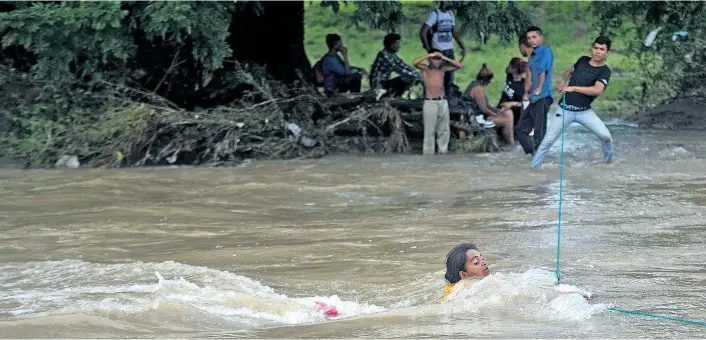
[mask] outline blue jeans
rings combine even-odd
[[[570,111],[557,107],[554,112],[555,116],[551,122],[545,136],[532,160],[531,167],[536,168],[540,166],[548,154],[551,147],[560,136],[562,131],[562,112],[565,112],[563,128],[565,132],[570,125],[575,122],[580,124],[585,128],[592,132],[601,140],[605,163],[608,164],[612,161],[614,150],[613,138],[605,125],[592,109],[581,111]]]
[[[453,84],[455,71],[450,71],[452,72],[446,72],[444,76],[444,88],[446,93],[448,98],[448,94],[451,89],[451,84]],[[453,48],[448,50],[444,50],[443,49],[442,54],[448,58],[453,59],[455,60],[455,56]],[[446,62],[445,61],[444,65],[450,65],[450,63]]]

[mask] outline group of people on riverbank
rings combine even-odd
[[[517,140],[526,154],[532,155],[532,167],[539,167],[563,129],[576,122],[593,132],[601,140],[605,163],[611,163],[613,155],[613,139],[605,125],[592,109],[591,104],[608,86],[612,70],[605,64],[605,58],[610,54],[611,40],[603,35],[594,40],[591,56],[582,56],[562,77],[556,89],[562,94],[548,129],[546,118],[550,108],[555,101],[552,86],[554,56],[551,48],[545,45],[542,30],[535,26],[529,27],[517,43],[523,58],[512,57],[506,69],[506,78],[502,95],[498,105],[491,106],[485,91],[495,75],[485,63],[474,80],[462,93],[454,83],[454,72],[462,68],[467,50],[456,28],[454,14],[443,1],[439,8],[431,12],[420,29],[420,39],[428,54],[418,57],[409,66],[398,56],[401,40],[400,35],[394,33],[386,35],[383,42],[384,47],[377,55],[368,73],[364,68],[349,65],[347,49],[338,34],[327,34],[326,41],[329,51],[314,67],[314,73],[327,96],[348,92],[360,92],[363,76],[367,77],[378,101],[383,96],[399,97],[415,83],[422,83],[424,87],[423,121],[424,125],[423,154],[447,153],[450,134],[450,116],[449,101],[453,102],[454,108],[459,108],[465,118],[472,119],[486,128],[498,128],[507,144],[513,146]],[[461,59],[455,61],[453,40],[459,43]],[[392,72],[398,73],[398,77],[390,79]]]

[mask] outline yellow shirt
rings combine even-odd
[[[444,289],[444,294],[441,300],[442,301],[444,301],[446,299],[453,289],[455,285],[455,283],[449,283]]]

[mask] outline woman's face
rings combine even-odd
[[[484,277],[490,274],[488,267],[488,263],[480,252],[476,250],[471,249],[466,252],[466,257],[467,261],[466,263],[465,272],[460,272],[461,279],[464,279],[470,277]]]

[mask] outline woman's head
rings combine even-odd
[[[489,273],[488,264],[483,256],[477,249],[475,245],[471,243],[463,243],[453,248],[447,256],[446,261],[447,270],[445,276],[446,280],[450,283],[456,283],[463,279],[470,277],[484,277],[490,274]]]
[[[493,75],[492,71],[488,68],[487,64],[484,63],[476,77],[476,80],[482,84],[480,85],[485,85],[489,84],[493,77]]]
[[[526,72],[527,68],[527,62],[523,60],[524,59],[517,57],[513,57],[515,58],[512,58],[506,70],[506,73],[515,75],[516,74],[523,74]]]

